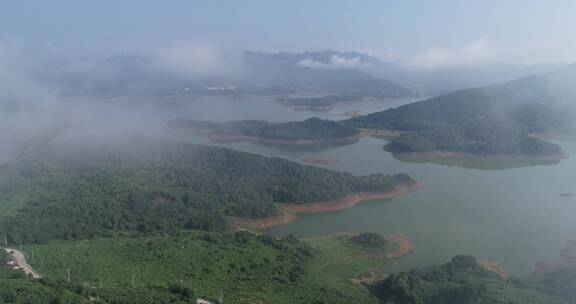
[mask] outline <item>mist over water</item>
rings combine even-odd
[[[576,0],[396,1],[390,0],[244,1],[21,1],[4,2],[0,8],[0,269],[0,303],[320,303],[341,304],[358,303],[435,304],[458,303],[576,304],[576,18]]]
[[[15,80],[3,75],[5,88],[0,99],[2,107],[0,161],[5,162],[31,151],[52,145],[81,145],[88,142],[95,143],[94,147],[114,145],[123,139],[141,136],[151,139],[186,141],[214,145],[302,162],[303,158],[333,158],[339,161],[328,168],[359,174],[406,172],[426,185],[417,192],[391,200],[366,202],[349,210],[315,215],[299,215],[297,222],[272,228],[269,233],[282,236],[290,234],[305,237],[347,232],[376,232],[386,234],[402,233],[409,236],[416,248],[414,253],[387,266],[386,270],[392,272],[446,262],[455,254],[470,254],[482,259],[498,261],[513,275],[522,276],[529,274],[537,262],[558,259],[564,238],[576,236],[576,226],[571,216],[576,210],[576,200],[561,194],[575,192],[572,182],[575,178],[576,162],[572,159],[555,162],[516,160],[464,159],[438,164],[397,159],[381,148],[387,141],[370,137],[350,145],[309,149],[289,149],[244,142],[232,144],[218,144],[202,138],[177,136],[166,131],[165,126],[169,120],[176,118],[225,122],[250,119],[278,122],[297,121],[313,117],[340,120],[347,111],[368,114],[426,98],[422,96],[407,98],[368,98],[352,103],[337,104],[327,110],[294,109],[279,103],[278,99],[284,96],[317,97],[323,94],[227,96],[188,94],[101,97],[66,93],[69,87],[44,82],[33,77],[32,69],[23,73]],[[576,152],[575,142],[559,142],[568,154]]]
[[[576,226],[572,216],[576,210],[575,197],[564,195],[576,192],[573,182],[576,177],[576,162],[574,158],[558,161],[513,157],[505,158],[475,157],[441,160],[430,163],[423,160],[414,163],[397,158],[382,149],[385,140],[374,138],[361,139],[358,143],[338,147],[290,148],[244,142],[229,144],[218,144],[202,138],[176,137],[176,139],[226,147],[273,157],[280,157],[299,162],[306,158],[338,159],[334,165],[321,167],[358,174],[406,172],[426,185],[421,190],[392,200],[366,202],[347,210],[337,212],[298,216],[298,220],[290,224],[269,229],[271,234],[281,236],[293,234],[299,237],[308,237],[347,232],[376,232],[386,234],[402,233],[408,235],[415,245],[416,252],[385,267],[387,271],[393,272],[443,263],[456,254],[470,254],[478,258],[499,262],[514,276],[525,276],[531,273],[538,262],[559,260],[564,240],[576,235]],[[312,111],[292,111],[274,103],[272,97],[242,98],[203,97],[190,102],[182,102],[180,112],[173,115],[204,117],[218,121],[219,109],[234,109],[234,104],[241,102],[242,106],[236,111],[238,119],[267,119],[273,121],[302,120],[318,114]],[[375,108],[359,103],[335,108],[325,115],[351,109],[370,111]],[[568,155],[575,155],[576,146],[574,141],[557,141]],[[405,103],[407,99],[373,102],[383,109],[392,104]],[[222,121],[230,120],[226,116]]]

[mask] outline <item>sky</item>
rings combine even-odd
[[[355,1],[333,0],[228,0],[187,0],[152,1],[148,0],[106,0],[90,1],[68,0],[1,0],[0,5],[0,44],[5,43],[86,52],[120,52],[134,50],[169,50],[165,52],[195,52],[210,59],[217,54],[239,52],[244,50],[279,51],[297,51],[326,49],[360,51],[390,61],[396,61],[411,66],[429,68],[452,66],[469,66],[499,63],[513,63],[528,64],[544,62],[567,62],[576,60],[576,0],[363,0]]]

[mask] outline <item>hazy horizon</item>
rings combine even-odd
[[[255,1],[243,2],[221,1],[173,1],[166,3],[151,1],[91,2],[63,1],[48,2],[24,1],[5,3],[0,14],[0,50],[15,47],[41,53],[46,52],[63,56],[103,56],[111,54],[136,52],[153,53],[164,59],[187,61],[192,68],[205,69],[225,58],[246,50],[273,52],[285,51],[294,52],[329,49],[340,51],[359,51],[386,61],[414,68],[434,69],[452,67],[473,67],[503,64],[531,64],[557,62],[572,62],[576,60],[576,39],[572,33],[575,23],[571,14],[576,8],[576,3],[568,0],[542,1],[441,1],[364,1],[360,2],[338,1]]]

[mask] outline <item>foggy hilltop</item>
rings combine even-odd
[[[0,12],[0,235],[0,303],[230,303],[391,304],[576,303],[576,159],[576,41],[573,37],[575,3],[565,0],[543,2],[367,1],[324,1],[176,2],[137,1],[80,3],[72,1],[6,3]]]

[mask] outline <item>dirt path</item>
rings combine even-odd
[[[41,277],[38,273],[33,270],[26,260],[26,258],[24,254],[19,250],[11,248],[5,248],[6,252],[7,252],[13,257],[17,264],[27,275],[31,275],[33,279],[40,279]]]

